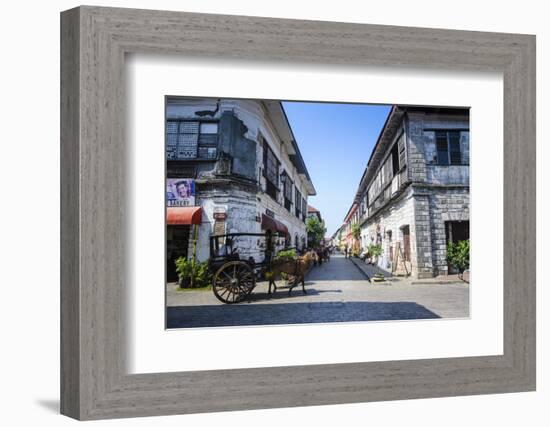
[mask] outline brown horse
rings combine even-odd
[[[311,266],[317,258],[317,254],[312,250],[304,255],[293,260],[286,259],[274,260],[271,265],[268,294],[271,295],[271,288],[273,284],[273,291],[274,293],[277,289],[275,282],[276,278],[280,276],[283,273],[294,276],[294,280],[289,289],[289,296],[293,288],[301,281],[303,293],[306,294],[305,285],[305,275]]]

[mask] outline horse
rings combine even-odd
[[[330,252],[329,248],[324,248],[322,251],[322,257],[324,262],[329,262],[330,260]]]
[[[306,294],[305,285],[305,276],[312,264],[317,259],[317,254],[313,251],[308,251],[305,255],[298,257],[294,260],[290,259],[286,259],[274,260],[271,265],[269,281],[268,296],[272,293],[271,288],[273,284],[273,294],[277,289],[275,282],[275,279],[283,273],[294,276],[295,280],[289,289],[289,296],[293,288],[301,281],[303,293]]]

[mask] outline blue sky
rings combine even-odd
[[[320,210],[326,224],[328,238],[340,226],[351,204],[363,172],[391,106],[351,104],[290,102],[282,102],[286,113],[310,176],[318,194],[309,198],[309,204]]]

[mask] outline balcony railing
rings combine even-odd
[[[391,181],[384,186],[382,190],[373,202],[369,205],[367,212],[367,217],[372,215],[387,203],[391,199],[393,195],[400,191],[400,190],[408,181],[406,171],[406,169],[402,169],[398,174],[394,175]]]

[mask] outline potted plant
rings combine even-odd
[[[198,263],[194,261],[192,263],[192,287],[203,287],[208,286],[211,282],[211,276],[210,271],[208,267],[208,262],[200,262]]]
[[[447,248],[447,260],[450,265],[457,269],[459,273],[458,277],[463,280],[463,274],[465,270],[469,268],[469,259],[470,261],[469,252],[469,240],[463,240],[455,243],[448,243]]]
[[[182,288],[195,288],[207,286],[210,283],[211,277],[207,262],[198,262],[192,259],[190,260],[184,257],[181,257],[176,260],[176,271],[179,278],[178,285]]]
[[[176,272],[178,276],[178,284],[180,288],[187,288],[191,287],[193,273],[192,262],[185,257],[179,257],[175,262],[176,268]]]
[[[385,277],[384,275],[380,273],[376,273],[375,275],[374,273],[373,280],[375,282],[383,282],[385,281]]]
[[[371,258],[371,263],[376,265],[378,261],[378,257],[382,254],[382,246],[378,244],[372,244],[368,246],[368,252]]]

